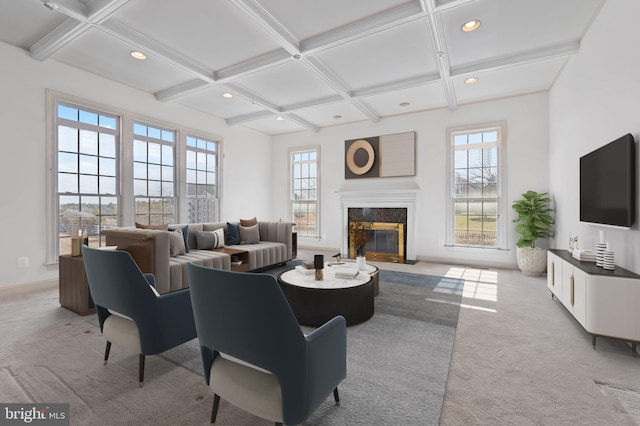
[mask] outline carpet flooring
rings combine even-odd
[[[104,340],[97,331],[95,316],[79,317],[59,307],[56,292],[48,290],[27,301],[15,301],[11,318],[3,320],[2,327],[18,327],[21,333],[11,333],[0,348],[0,402],[42,401],[71,403],[71,425],[109,425],[148,424],[187,425],[208,423],[212,396],[204,382],[198,346],[196,339],[160,356],[147,358],[144,389],[137,388],[137,356],[112,348],[109,365],[102,366]],[[342,406],[336,407],[330,397],[305,424],[312,425],[439,425],[461,297],[461,281],[427,275],[380,271],[380,293],[376,300],[376,313],[370,321],[347,328],[348,375],[340,387]],[[221,401],[217,425],[254,425],[269,424]]]

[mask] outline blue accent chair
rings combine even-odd
[[[144,385],[144,364],[146,355],[155,355],[191,340],[197,337],[191,306],[189,288],[161,295],[154,289],[155,280],[153,274],[143,274],[129,253],[125,251],[96,249],[83,246],[82,251],[90,292],[95,305],[102,334],[107,339],[104,360],[106,366],[112,342],[133,353],[139,353],[139,387]]]
[[[266,274],[235,272],[209,268],[190,263],[188,267],[193,311],[201,349],[205,380],[214,393],[211,423],[215,423],[220,398],[258,417],[280,424],[298,424],[306,421],[333,391],[336,406],[340,404],[337,386],[346,377],[346,324],[343,316],[336,316],[309,334],[305,336],[275,278]]]

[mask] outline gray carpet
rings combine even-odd
[[[348,356],[348,378],[339,386],[342,404],[339,408],[328,401],[304,424],[313,425],[435,425],[439,423],[464,281],[427,275],[388,271],[380,272],[380,293],[375,299],[375,317],[364,323],[347,328]],[[203,371],[198,344],[196,340],[164,353],[162,356],[198,374]],[[254,424],[256,419],[231,407],[221,405],[218,421],[222,424]],[[276,269],[268,273],[276,275],[283,269]]]
[[[137,387],[137,356],[113,347],[108,366],[101,365],[105,342],[96,325],[95,316],[81,317],[59,307],[57,287],[0,302],[3,313],[0,323],[3,331],[0,349],[0,402],[70,402],[71,425],[197,425],[208,424],[213,396],[202,378],[199,349],[195,340],[161,356],[147,357],[144,388]],[[336,407],[330,397],[306,424],[313,425],[437,425],[440,419],[454,336],[460,296],[445,291],[445,280],[424,275],[422,281],[411,274],[389,275],[381,273],[380,294],[376,299],[376,313],[370,321],[348,328],[348,375],[340,387],[342,406]],[[217,425],[266,425],[270,423],[254,417],[221,400]]]

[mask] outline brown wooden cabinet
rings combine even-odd
[[[82,256],[77,256],[63,255],[59,257],[59,299],[61,306],[74,312],[80,315],[87,315],[95,312],[95,306],[90,294]]]

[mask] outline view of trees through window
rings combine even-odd
[[[454,234],[454,245],[496,247],[499,213],[499,168],[498,155],[500,132],[497,128],[472,131],[452,134],[453,152],[453,172]]]
[[[100,234],[102,229],[117,226],[118,202],[118,150],[119,140],[118,117],[100,113],[60,103],[57,105],[56,124],[57,160],[57,200],[59,216],[58,229],[59,254],[71,254],[71,237],[83,236],[89,238],[91,245],[102,245]]]
[[[218,192],[217,187],[218,153],[218,142],[190,136],[186,137],[186,168],[187,202],[188,219],[189,223],[209,222],[218,220],[217,215]]]
[[[135,215],[135,222],[149,225],[157,225],[177,222],[177,218],[175,190],[175,132],[136,122],[133,127],[134,138],[133,143],[133,151]]]
[[[317,237],[319,232],[318,225],[318,193],[319,189],[318,170],[318,152],[315,148],[311,150],[297,151],[291,153],[291,205],[293,221],[296,225],[295,229],[299,236],[304,236]]]

